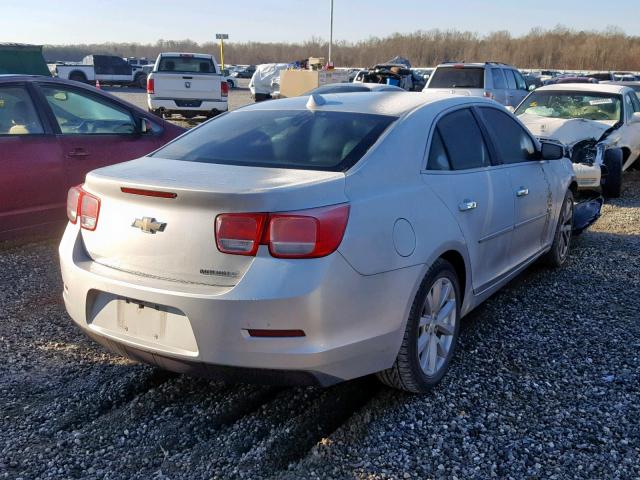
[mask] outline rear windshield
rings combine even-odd
[[[484,88],[484,68],[480,67],[438,67],[433,74],[428,88]]]
[[[312,111],[240,110],[228,113],[206,123],[156,152],[153,156],[177,160],[207,163],[314,170],[345,171],[356,163],[376,141],[382,133],[396,118],[389,116],[343,112]]]
[[[216,73],[212,59],[180,56],[163,56],[160,60],[157,71],[162,72],[196,73]]]

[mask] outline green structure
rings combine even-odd
[[[0,74],[14,74],[41,75],[52,76],[43,57],[41,45],[33,45],[10,43],[0,43]]]

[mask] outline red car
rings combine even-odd
[[[76,82],[38,76],[0,75],[0,241],[34,235],[48,235],[56,232],[58,226],[63,226],[66,218],[65,210],[67,191],[72,186],[83,183],[86,173],[94,169],[144,156],[181,134],[184,130],[107,93]]]

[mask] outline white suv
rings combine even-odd
[[[528,89],[525,79],[516,68],[506,64],[490,62],[483,63],[446,63],[437,66],[422,92],[429,92],[466,95],[467,96],[481,96],[490,98],[506,106],[516,107],[528,94]]]

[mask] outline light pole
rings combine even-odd
[[[216,39],[220,40],[221,59],[221,70],[224,70],[224,40],[229,38],[228,34],[216,34]]]
[[[334,0],[330,0],[330,39],[329,44],[328,59],[328,63],[331,64],[332,58],[332,53],[333,31],[333,27],[334,5]]]

